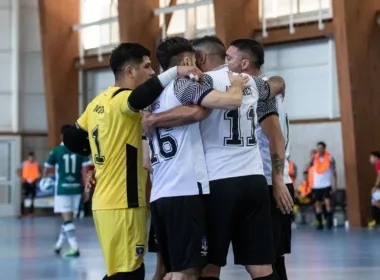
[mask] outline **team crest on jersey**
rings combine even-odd
[[[145,246],[143,245],[138,245],[140,244],[136,245],[136,256],[140,258],[144,256],[145,250]]]
[[[208,250],[208,245],[207,238],[205,237],[203,237],[201,241],[201,256],[207,256]]]

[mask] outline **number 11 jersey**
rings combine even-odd
[[[255,175],[263,175],[263,165],[257,141],[255,129],[257,122],[258,114],[260,118],[260,112],[257,108],[259,102],[263,102],[269,98],[270,92],[268,83],[258,78],[250,78],[249,87],[244,90],[242,104],[239,109],[231,110],[213,110],[209,117],[201,122],[201,130],[203,145],[205,152],[207,168],[210,181],[228,178]],[[212,79],[212,87],[221,91],[226,91],[231,85],[228,76],[228,69],[225,65],[207,73]]]

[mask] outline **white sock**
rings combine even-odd
[[[72,250],[78,250],[79,249],[75,233],[75,226],[72,222],[68,222],[62,227],[64,227],[64,231],[69,244]]]
[[[64,229],[64,225],[61,225],[60,230],[59,236],[58,240],[56,244],[56,248],[61,248],[66,238]]]

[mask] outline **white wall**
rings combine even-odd
[[[46,115],[43,79],[41,51],[37,0],[20,0],[19,39],[20,46],[18,50],[11,49],[12,36],[18,36],[12,30],[12,24],[11,20],[12,14],[12,9],[11,0],[0,0],[0,74],[2,78],[0,85],[0,102],[1,106],[0,115],[0,130],[8,132],[12,130],[12,68],[16,66],[11,63],[12,52],[19,51],[19,102],[18,106],[19,112],[19,130],[24,132],[31,131],[41,131],[46,132]]]
[[[332,118],[340,116],[335,52],[333,39],[324,39],[298,43],[279,45],[265,48],[265,61],[264,70],[267,75],[280,75],[286,80],[286,97],[287,101],[289,118],[292,120],[299,119],[322,118]]]
[[[38,0],[20,0],[21,4],[20,15],[20,98],[20,114],[20,127],[22,131],[47,131],[47,122],[44,89],[44,84],[42,60],[38,7]]]
[[[12,67],[11,63],[12,51],[11,44],[12,38],[11,27],[11,9],[10,0],[0,0],[0,74],[1,78],[0,89],[0,102],[1,106],[0,115],[0,130],[5,131],[10,131],[12,128],[12,124],[11,120],[12,116],[12,90],[11,77]]]

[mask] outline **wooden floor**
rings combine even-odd
[[[51,218],[26,218],[22,220],[10,219],[0,219],[0,279],[12,280],[100,280],[105,274],[105,268],[91,217],[83,220],[77,220],[77,234],[80,244],[82,257],[72,260],[55,257],[52,249],[55,242],[60,223],[59,219]],[[307,228],[299,228],[293,231],[293,253],[287,259],[288,272],[289,280],[371,280],[380,279],[380,231],[370,230],[365,229],[348,231],[340,229],[329,232],[320,232]],[[222,272],[221,280],[250,279],[241,267],[233,265],[231,253],[228,266]],[[155,254],[146,254],[146,279],[151,279],[152,274],[155,267]]]

